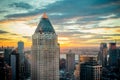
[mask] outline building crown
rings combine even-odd
[[[42,33],[55,33],[55,31],[51,23],[48,18],[47,14],[45,13],[44,13],[35,31],[35,33],[41,33],[42,30]]]

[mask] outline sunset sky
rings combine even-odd
[[[116,40],[119,45],[120,43],[120,0],[1,0],[0,3],[0,46],[17,46],[17,42],[21,40],[25,42],[25,47],[31,47],[31,37],[35,30],[40,20],[43,13],[46,12],[58,36],[59,42],[62,48],[67,47],[81,47],[96,46],[100,44],[102,42],[108,42],[106,43],[112,42]]]

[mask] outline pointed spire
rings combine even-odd
[[[45,12],[42,17],[43,18],[48,18],[47,14]]]
[[[47,13],[44,13],[41,20],[40,21],[35,31],[35,33],[39,33],[38,32],[42,34],[43,33],[55,33],[55,31],[50,21],[49,20],[47,15],[45,14]]]

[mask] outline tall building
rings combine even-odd
[[[83,54],[79,56],[80,63],[83,62],[87,62],[92,60],[93,61],[97,61],[98,59],[97,55],[91,55]]]
[[[10,64],[10,53],[12,52],[12,48],[7,47],[7,48],[4,49],[4,59],[7,64]]]
[[[4,58],[1,54],[0,57],[0,80],[12,80],[12,74],[11,67],[7,64],[4,62]]]
[[[66,55],[66,59],[67,63],[66,61],[67,67],[66,65],[67,69],[67,72],[71,73],[70,74],[74,72],[75,64],[75,55],[76,54],[72,53],[71,49]]]
[[[20,63],[23,63],[24,61],[24,42],[23,41],[19,41],[18,44],[18,52],[20,56]]]
[[[103,66],[107,66],[107,53],[108,55],[107,44],[105,43],[101,43],[100,46],[100,50],[98,54],[98,63]]]
[[[59,80],[59,57],[60,49],[59,44],[57,38],[57,36],[54,29],[49,20],[46,14],[47,13],[44,13],[41,20],[36,29],[33,35],[32,36],[32,80]]]
[[[25,58],[25,68],[24,66],[25,78],[26,78],[30,77],[31,73],[31,67],[30,63],[26,57]]]
[[[112,42],[114,43],[110,43],[109,46],[109,65],[112,66],[117,66],[117,63],[119,55],[118,50],[116,46],[116,43]]]
[[[25,74],[24,70],[25,72],[24,67],[25,66],[24,61],[25,56],[24,53],[24,42],[23,41],[19,41],[18,44],[18,48],[19,60],[19,69],[20,75],[20,79],[23,80],[25,79],[25,76],[23,75]]]
[[[19,55],[18,52],[17,54],[15,50],[11,52],[10,57],[10,64],[12,71],[12,80],[19,80]]]
[[[89,60],[91,61],[81,63],[80,66],[80,80],[101,80],[101,76],[102,72],[101,69],[102,71],[102,66],[97,64],[97,62],[93,60]]]

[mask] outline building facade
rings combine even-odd
[[[12,71],[12,80],[20,80],[19,77],[19,54],[17,53],[16,52],[14,49],[10,55],[10,64]]]
[[[11,51],[12,53],[12,48],[7,47],[7,48],[4,49],[4,59],[7,64],[10,64],[10,59],[9,59]]]
[[[67,69],[67,72],[71,73],[70,74],[74,72],[75,64],[75,55],[76,54],[72,53],[71,49],[66,55],[66,61],[67,67],[66,65]]]
[[[12,80],[12,72],[11,68],[8,64],[4,62],[4,57],[0,55],[0,80]]]
[[[60,48],[58,43],[57,36],[54,29],[51,24],[46,14],[44,13],[42,18],[36,29],[34,34],[32,36],[32,71],[31,69],[32,73],[32,80],[59,80],[59,58]]]
[[[23,41],[19,41],[18,44],[18,48],[19,60],[19,70],[20,76],[20,80],[24,80],[25,78],[25,74],[24,65],[25,67],[24,60],[25,57],[24,52],[24,42]]]
[[[101,43],[100,46],[100,50],[98,54],[98,63],[103,66],[107,66],[107,54],[108,56],[107,44],[105,43]]]
[[[80,64],[80,80],[101,80],[102,70],[102,66],[97,64],[97,61],[96,64],[94,60],[93,62],[91,61],[87,62],[84,62]]]
[[[118,50],[116,44],[117,43],[112,42],[114,43],[110,43],[109,46],[109,65],[112,66],[117,66],[117,63],[119,55]]]

